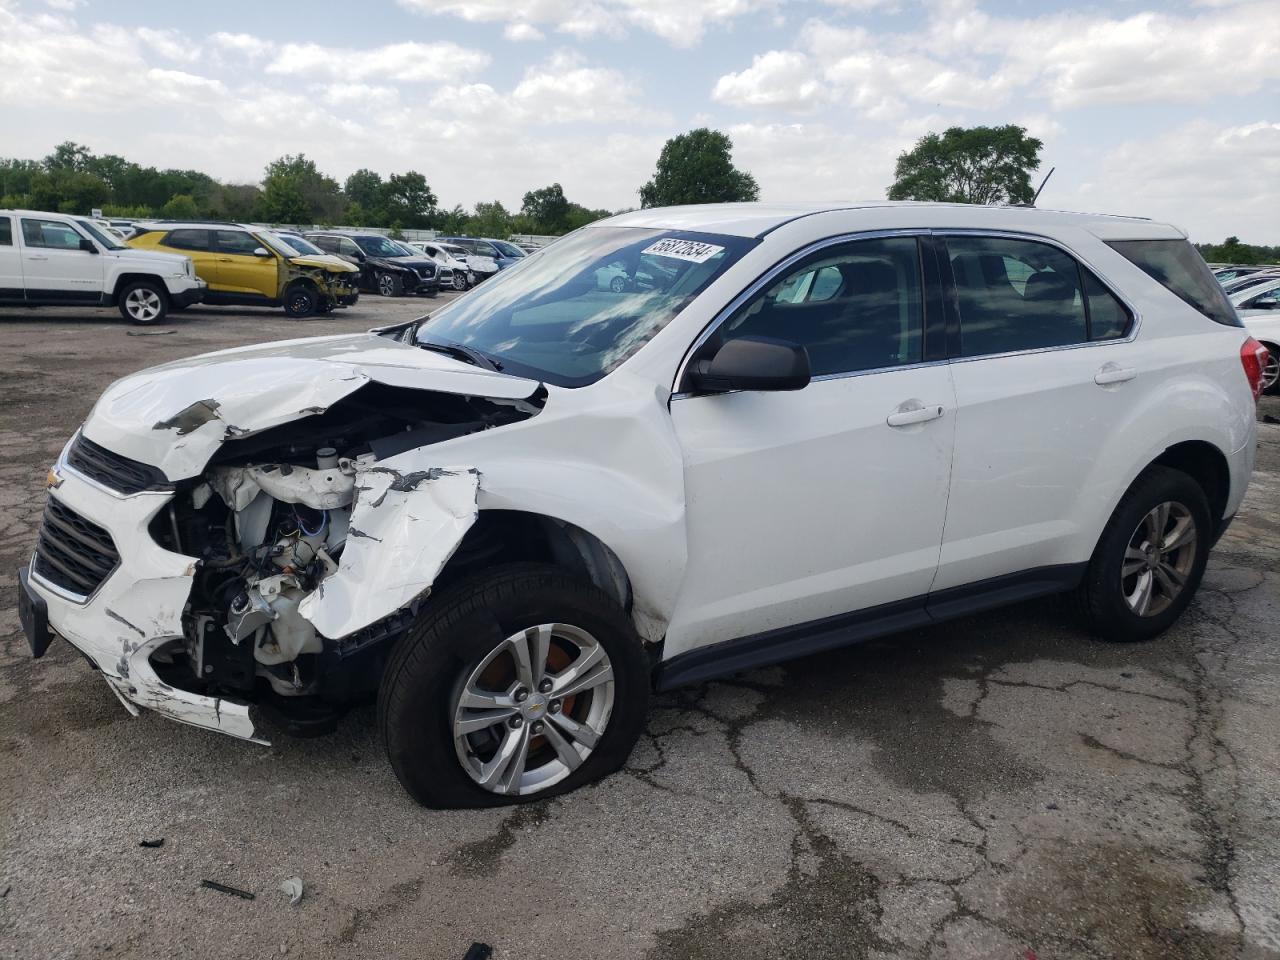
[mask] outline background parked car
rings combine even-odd
[[[128,243],[130,247],[166,251],[190,256],[197,274],[209,285],[204,301],[211,304],[283,306],[288,315],[299,318],[327,312],[351,300],[355,268],[329,259],[312,258],[289,246],[284,237],[267,230],[231,223],[209,222],[157,222],[141,225]]]
[[[0,210],[0,303],[24,305],[71,305],[118,306],[125,319],[138,323],[157,323],[163,321],[169,309],[180,309],[205,298],[206,284],[196,276],[190,257],[134,250],[118,242],[114,236],[98,228],[92,220],[54,213],[19,210]]]
[[[1223,289],[1230,296],[1244,291],[1280,277],[1280,270],[1272,269],[1265,269],[1243,275],[1223,283]]]
[[[1270,394],[1280,393],[1280,277],[1273,277],[1267,282],[1238,293],[1231,299],[1250,334],[1267,348],[1268,356],[1263,368],[1263,390]]]
[[[428,241],[407,241],[404,245],[435,260],[440,265],[442,270],[451,271],[453,288],[458,291],[469,289],[477,282],[475,274],[468,265],[464,256],[456,256],[450,251],[461,248],[454,248]],[[441,286],[445,285],[442,278]]]
[[[400,244],[380,234],[338,231],[316,231],[304,233],[304,237],[322,250],[337,256],[358,268],[360,272],[359,289],[385,296],[397,296],[421,294],[434,297],[439,291],[438,266],[430,258],[410,256]]]
[[[523,249],[509,242],[488,238],[445,237],[440,239],[464,249],[469,253],[491,258],[500,270],[505,269],[519,262],[528,255]]]

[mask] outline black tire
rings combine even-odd
[[[150,325],[162,323],[165,319],[170,307],[169,297],[164,287],[156,281],[135,281],[127,284],[118,292],[118,308],[123,318],[133,323],[141,325]]]
[[[1091,631],[1102,639],[1114,642],[1133,642],[1149,640],[1164,632],[1178,619],[1192,599],[1202,579],[1213,537],[1212,515],[1204,490],[1192,477],[1178,470],[1156,465],[1145,470],[1122,497],[1097,544],[1084,581],[1078,591],[1077,599]],[[1131,541],[1142,536],[1140,524],[1158,505],[1174,503],[1185,509],[1195,526],[1194,550],[1186,556],[1185,580],[1179,591],[1163,609],[1145,616],[1137,614],[1127,601],[1124,584],[1136,581],[1122,579],[1122,569]]]
[[[376,275],[375,280],[375,288],[380,295],[390,297],[399,297],[404,295],[404,285],[403,278],[396,274],[384,272]]]
[[[1263,393],[1270,395],[1280,394],[1280,344],[1263,341],[1263,346],[1268,350],[1268,361],[1264,367],[1263,380]]]
[[[305,284],[295,284],[286,290],[284,300],[285,313],[290,317],[296,319],[301,319],[311,316],[317,312],[319,302],[319,298],[315,289]]]
[[[412,797],[424,806],[441,809],[478,808],[534,801],[560,795],[618,770],[628,757],[645,724],[649,687],[649,662],[627,614],[600,589],[553,566],[520,563],[497,568],[450,586],[431,598],[413,628],[399,642],[384,673],[378,697],[378,726],[395,774]],[[604,650],[613,666],[613,708],[599,741],[579,767],[558,782],[528,795],[499,794],[481,787],[465,769],[454,742],[454,718],[462,688],[474,669],[507,637],[542,623],[568,623],[588,632]]]

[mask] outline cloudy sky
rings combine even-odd
[[[924,132],[956,124],[1021,123],[1045,141],[1043,172],[1057,166],[1040,206],[1146,215],[1177,222],[1202,241],[1236,234],[1250,242],[1280,243],[1280,2],[1113,0],[1109,3],[970,0],[379,0],[191,3],[154,0],[0,0],[0,155],[39,157],[66,138],[146,164],[200,168],[226,181],[257,181],[269,159],[302,151],[339,179],[361,166],[387,173],[418,168],[446,205],[498,199],[514,209],[526,189],[560,181],[570,198],[592,207],[632,207],[666,137],[705,124],[731,134],[737,162],[757,176],[765,200],[883,199],[897,154]]]

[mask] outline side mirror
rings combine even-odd
[[[264,247],[258,247],[253,251],[253,255],[257,257],[270,257],[271,255],[270,251]]]
[[[696,392],[715,393],[739,390],[766,391],[784,391],[801,389],[808,385],[811,378],[809,358],[806,349],[799,344],[767,337],[745,336],[726,341],[712,357],[694,362],[686,375],[686,383]]]
[[[99,251],[91,241],[84,237],[80,237],[79,244],[79,249],[84,252],[88,252],[92,254],[98,254]]]

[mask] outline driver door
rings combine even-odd
[[[266,246],[251,234],[242,230],[212,230],[215,271],[219,287],[227,292],[273,299],[279,296],[278,259],[274,252],[264,256],[256,256],[253,251]]]
[[[667,634],[666,657],[722,641],[797,628],[849,613],[904,602],[917,613],[938,569],[955,429],[955,395],[948,364],[926,360],[945,349],[935,336],[925,342],[926,316],[932,331],[942,312],[933,281],[926,296],[921,264],[934,255],[913,236],[847,242],[825,248],[775,278],[724,323],[709,342],[746,335],[774,337],[806,346],[813,378],[805,388],[790,392],[741,392],[674,396],[670,412],[684,454],[688,561],[683,587]]]

